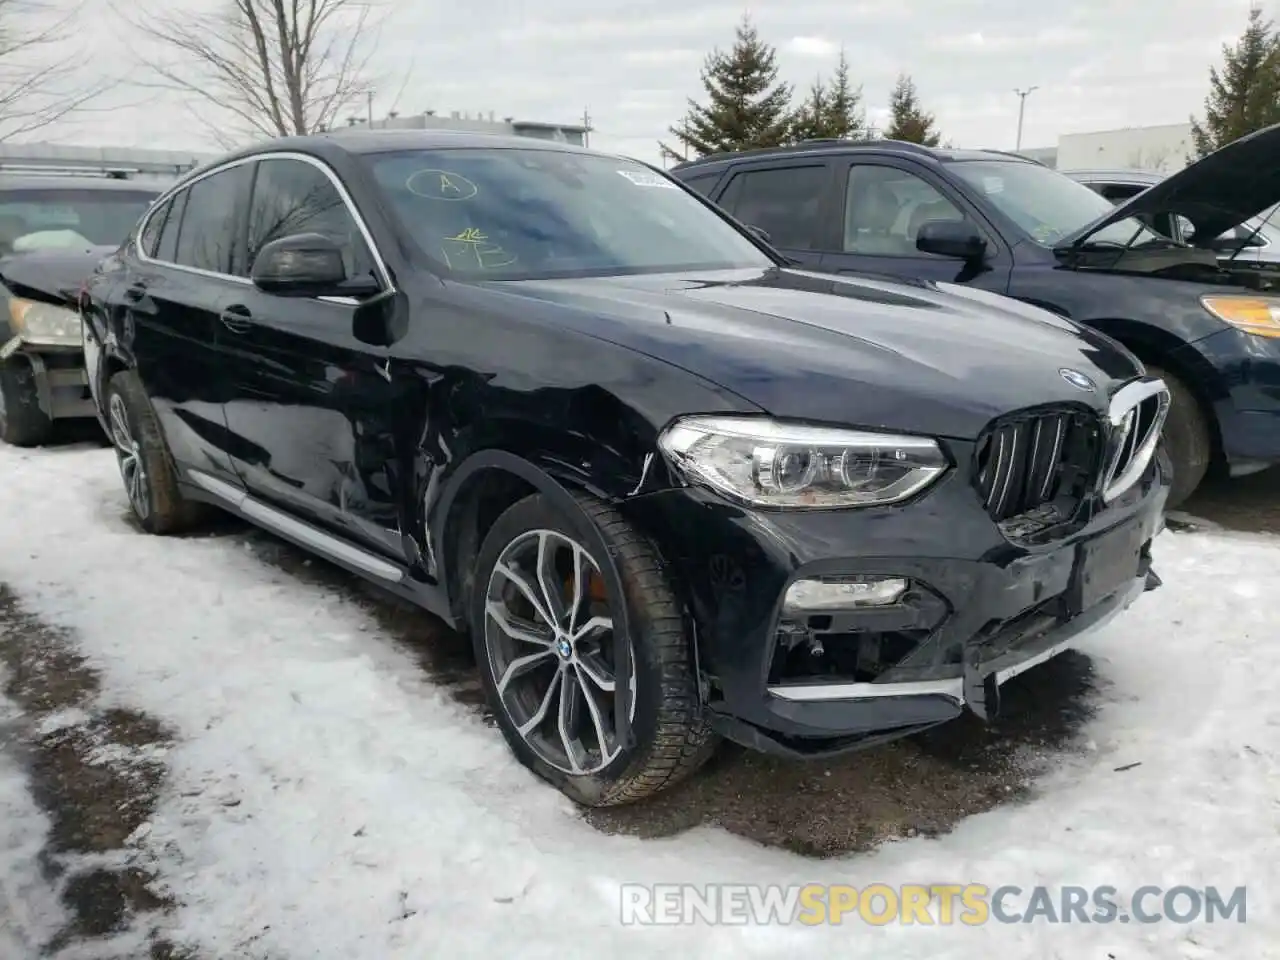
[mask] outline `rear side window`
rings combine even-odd
[[[172,198],[162,205],[148,218],[139,238],[139,246],[146,257],[155,257],[161,234],[173,203]]]
[[[693,176],[679,178],[687,186],[704,196],[709,197],[713,189],[722,176],[721,171],[706,173]]]
[[[186,189],[187,201],[178,238],[175,263],[220,274],[243,275],[247,272],[236,258],[236,214],[250,166],[246,164],[221,171],[196,182]]]
[[[827,169],[822,164],[740,172],[734,175],[719,203],[742,223],[762,229],[768,233],[773,246],[800,250],[819,249],[820,220],[828,179]]]
[[[173,196],[169,202],[169,212],[163,223],[155,253],[150,255],[156,260],[171,263],[176,262],[178,234],[179,234],[187,200],[188,192],[185,190]]]

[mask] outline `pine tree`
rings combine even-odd
[[[826,136],[847,139],[864,139],[867,135],[867,127],[861,86],[853,88],[849,74],[849,63],[843,46],[827,92],[827,111]]]
[[[914,83],[908,74],[900,74],[890,97],[890,122],[884,133],[884,138],[912,142],[932,147],[940,145],[941,135],[934,127],[935,117],[921,106]]]
[[[792,89],[788,84],[777,82],[776,50],[761,40],[748,15],[736,27],[735,43],[727,54],[716,48],[704,61],[701,78],[709,100],[705,106],[689,100],[687,117],[677,126],[670,128],[670,132],[684,147],[700,156],[709,154],[783,145],[791,139],[793,118],[790,109]],[[666,156],[679,157],[688,152],[659,144]]]
[[[823,81],[819,78],[814,81],[807,98],[792,114],[790,136],[793,141],[798,142],[810,139],[821,139],[829,136],[828,129],[830,114],[830,96]]]
[[[1197,158],[1201,158],[1245,135],[1280,121],[1280,40],[1270,20],[1264,20],[1262,10],[1256,6],[1250,11],[1248,27],[1234,48],[1224,45],[1222,49],[1223,62],[1221,72],[1217,67],[1210,68],[1210,91],[1205,101],[1205,118],[1203,124],[1192,118],[1192,139]]]

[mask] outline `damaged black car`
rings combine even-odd
[[[793,270],[762,241],[660,171],[629,159],[514,138],[402,131],[287,139],[224,157],[160,198],[121,250],[95,273],[81,300],[90,384],[139,527],[158,535],[192,529],[212,507],[238,515],[406,598],[471,637],[482,682],[500,729],[522,763],[584,805],[622,804],[650,796],[696,771],[721,736],[783,756],[818,757],[875,745],[973,712],[993,715],[1004,680],[1057,654],[1159,583],[1149,566],[1169,483],[1159,443],[1170,394],[1108,338],[1023,303],[953,285],[836,278]]]
[[[86,172],[64,175],[38,172],[0,175],[0,440],[15,446],[37,446],[48,440],[56,420],[95,418],[84,370],[80,323],[75,306],[82,284],[100,260],[113,253],[165,184],[135,182],[126,177],[94,176]]]

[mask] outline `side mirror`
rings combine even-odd
[[[761,228],[751,224],[747,224],[745,228],[760,240],[767,244],[772,244],[771,238],[770,234]]]
[[[973,225],[967,221],[943,220],[931,220],[922,224],[917,233],[916,248],[922,252],[973,262],[980,261],[986,254],[987,242]]]
[[[267,243],[260,249],[251,266],[250,280],[265,293],[288,297],[308,297],[350,294],[342,288],[347,276],[341,249],[333,240],[320,234],[308,233],[287,236]]]

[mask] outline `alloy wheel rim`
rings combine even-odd
[[[546,763],[573,776],[594,774],[608,767],[623,752],[617,737],[616,713],[622,700],[615,678],[613,617],[599,567],[580,543],[557,531],[537,529],[518,536],[502,551],[489,578],[485,610],[485,645],[501,708],[526,744]],[[634,669],[625,671],[630,678],[629,717],[634,720],[635,701]],[[633,666],[635,658],[628,643],[625,653]]]
[[[117,457],[119,468],[131,506],[141,519],[146,519],[150,513],[150,502],[147,478],[139,445],[133,437],[122,396],[113,393],[109,402],[110,433]]]

